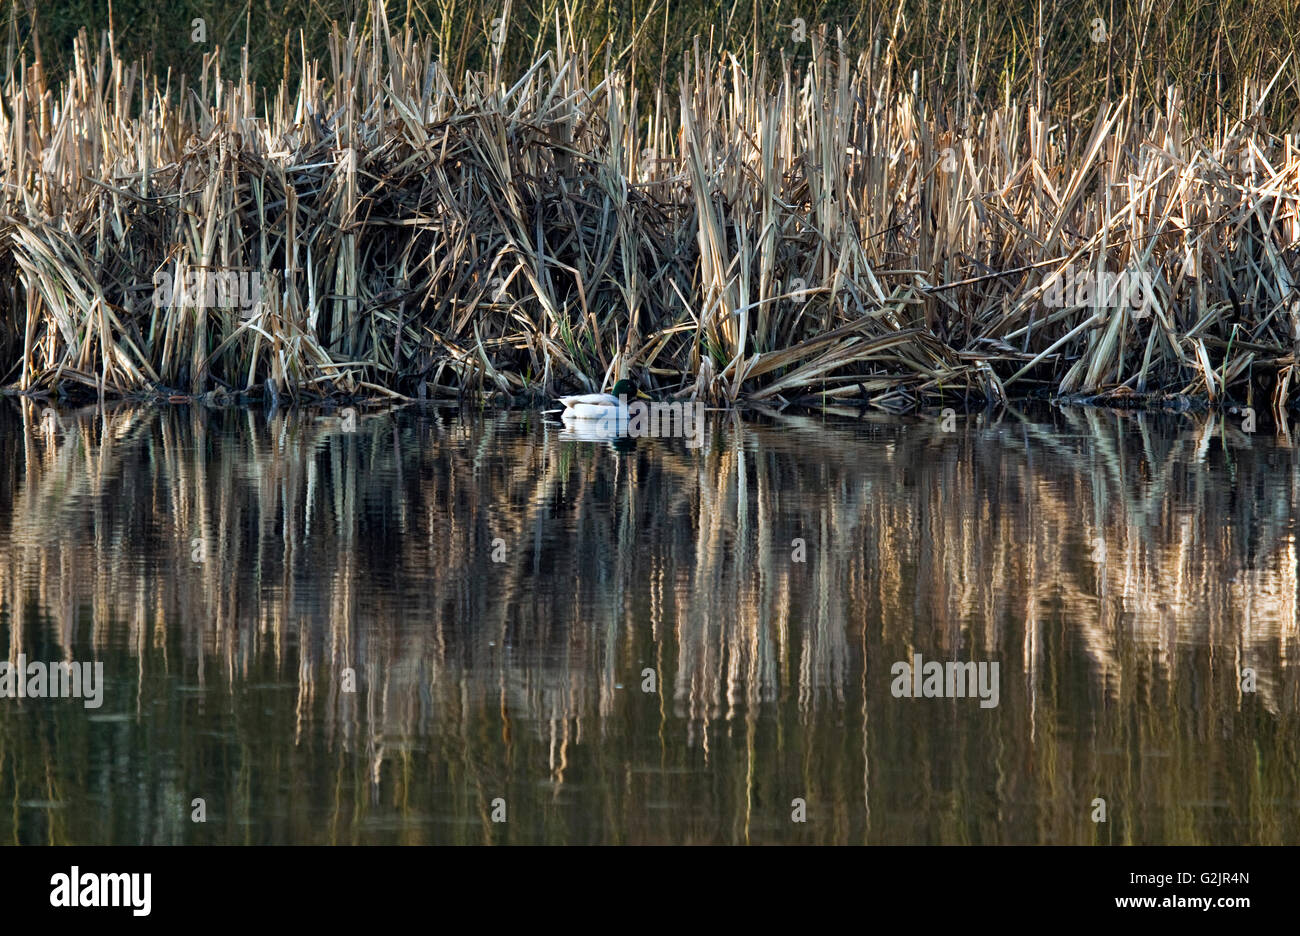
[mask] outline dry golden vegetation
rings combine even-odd
[[[1234,85],[1164,83],[1140,51],[1168,32],[1166,9],[1131,8],[1104,43],[1087,41],[1088,20],[1078,20],[1080,66],[1051,76],[1045,18],[1063,30],[1063,9],[1049,5],[1020,25],[1031,53],[1015,71],[984,53],[982,26],[942,3],[955,37],[929,70],[899,52],[944,23],[884,17],[856,40],[812,22],[803,58],[718,52],[706,36],[687,55],[678,80],[640,91],[645,76],[592,55],[559,13],[526,68],[489,55],[484,69],[453,76],[444,69],[447,33],[390,27],[384,3],[374,3],[362,21],[340,27],[322,58],[297,49],[296,71],[268,90],[254,85],[246,52],[235,74],[215,51],[193,76],[155,75],[81,34],[66,79],[53,84],[41,60],[10,59],[0,125],[0,381],[34,393],[429,397],[474,395],[526,401],[631,375],[652,392],[718,403],[852,400],[895,412],[954,399],[998,400],[1030,393],[1178,394],[1282,408],[1295,397],[1300,144],[1294,124],[1300,68],[1283,35],[1253,34],[1250,49],[1231,46]],[[216,308],[156,302],[158,277],[193,278],[200,294],[236,271],[257,276],[257,302]],[[1152,287],[1142,309],[1053,293],[1083,274],[1141,275]]]

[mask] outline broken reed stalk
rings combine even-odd
[[[457,85],[434,57],[434,40],[391,30],[378,2],[365,28],[336,33],[327,63],[302,56],[297,81],[263,96],[244,68],[232,81],[210,55],[196,83],[146,74],[81,34],[71,75],[59,88],[48,87],[41,61],[9,69],[0,124],[0,274],[16,288],[0,290],[0,380],[25,391],[112,394],[261,392],[274,397],[504,395],[515,398],[609,385],[617,372],[661,394],[691,395],[719,404],[831,397],[900,412],[957,398],[994,400],[1026,392],[1161,391],[1252,400],[1261,387],[1278,407],[1290,401],[1300,307],[1296,286],[1300,158],[1296,133],[1273,134],[1259,113],[1267,94],[1295,93],[1291,73],[1262,75],[1233,114],[1205,127],[1174,86],[1160,103],[1120,98],[1077,113],[1007,84],[996,107],[969,96],[936,114],[923,87],[896,74],[888,48],[852,58],[842,36],[814,35],[812,62],[802,73],[785,62],[775,74],[695,49],[676,97],[662,87],[648,112],[617,69],[596,82],[587,53],[558,44],[514,79],[470,73]],[[1149,284],[1143,307],[1098,304],[1078,283],[1121,273]],[[172,303],[159,302],[159,281],[176,284]]]

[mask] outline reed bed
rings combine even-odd
[[[1028,842],[1294,842],[1300,676],[1293,525],[1300,480],[1290,438],[1242,434],[1222,420],[1178,415],[1161,427],[1135,415],[1072,409],[1048,423],[1007,415],[946,434],[930,424],[831,426],[812,418],[710,423],[709,444],[694,455],[661,443],[616,457],[599,446],[566,445],[524,413],[472,420],[391,411],[361,417],[353,434],[309,412],[104,407],[49,421],[28,401],[0,412],[0,623],[9,658],[103,660],[110,685],[96,725],[77,704],[0,710],[1,840],[114,841],[717,841]],[[1001,660],[1001,705],[987,712],[968,700],[916,704],[889,696],[889,665],[918,651],[930,658]],[[788,821],[794,794],[818,812],[806,833]],[[1093,824],[1086,804],[1101,794],[1113,805],[1109,824]],[[194,795],[208,797],[210,824],[188,821]],[[487,819],[496,795],[512,804],[505,827]],[[1258,671],[1258,693],[1239,691],[1244,666]],[[658,673],[658,693],[639,691],[644,667]],[[792,562],[792,538],[806,539],[808,562]],[[357,672],[357,693],[341,692],[346,667]],[[507,562],[491,561],[494,539],[507,543]]]
[[[448,74],[439,37],[390,27],[384,3],[374,3],[364,21],[335,32],[321,60],[300,49],[297,73],[265,91],[253,82],[246,51],[234,76],[214,51],[194,76],[159,76],[80,35],[66,80],[51,84],[41,60],[9,62],[0,140],[0,380],[25,393],[318,399],[343,397],[536,399],[632,377],[654,393],[720,405],[850,402],[896,412],[952,401],[997,401],[1038,392],[1142,400],[1159,393],[1282,410],[1296,399],[1300,137],[1274,115],[1300,88],[1291,57],[1258,55],[1259,74],[1241,78],[1239,95],[1207,111],[1203,95],[1175,83],[1153,96],[1148,62],[1108,66],[1073,98],[1048,85],[1041,41],[1029,71],[992,80],[977,43],[943,68],[959,90],[938,98],[923,70],[904,71],[901,16],[860,48],[825,27],[812,31],[807,61],[726,54],[697,41],[676,83],[642,94],[637,77],[598,59],[561,27],[527,67]],[[193,278],[200,293],[233,272],[256,275],[261,294],[250,308],[158,306],[157,277]],[[1048,297],[1079,274],[1138,274],[1152,285],[1144,311]]]

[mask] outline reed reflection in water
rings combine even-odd
[[[711,421],[702,449],[656,438],[615,447],[576,439],[531,412],[472,417],[448,410],[361,412],[353,431],[335,414],[276,411],[123,408],[43,415],[40,403],[0,404],[0,627],[8,659],[103,661],[107,687],[99,710],[72,700],[0,699],[0,841],[71,843],[704,843],[1294,843],[1300,840],[1295,517],[1300,474],[1288,435],[1243,434],[1224,422],[1079,410],[973,416],[944,433],[939,423],[733,416]],[[1000,704],[982,709],[977,699],[895,699],[890,667],[917,654],[927,660],[1000,662]],[[1257,692],[1242,692],[1242,669],[1257,672]],[[1094,798],[1106,799],[1107,822],[1092,822]],[[795,798],[806,801],[807,822],[792,822]],[[207,822],[191,821],[201,797]]]

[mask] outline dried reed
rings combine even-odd
[[[661,84],[648,106],[625,70],[602,71],[562,31],[522,74],[445,72],[435,38],[389,28],[384,3],[374,2],[366,20],[334,35],[326,62],[302,53],[297,75],[264,94],[252,81],[247,55],[233,80],[213,52],[194,79],[155,76],[121,58],[107,34],[95,50],[82,32],[67,81],[51,87],[42,62],[10,65],[0,123],[0,276],[0,379],[32,393],[438,397],[465,394],[528,399],[632,376],[654,391],[719,403],[851,400],[894,412],[956,399],[996,400],[1037,391],[1139,396],[1155,391],[1284,406],[1292,401],[1300,304],[1296,289],[1300,158],[1296,133],[1270,130],[1268,101],[1298,88],[1288,60],[1244,83],[1242,97],[1209,118],[1174,85],[1160,101],[1140,96],[1146,64],[1105,74],[1118,97],[1079,108],[1008,76],[996,104],[969,92],[938,110],[919,75],[901,75],[892,37],[853,59],[843,38],[815,32],[807,68],[693,51],[675,92]],[[234,271],[256,276],[261,296],[250,308],[158,305],[156,282],[193,280],[201,296]],[[1151,284],[1146,307],[1101,306],[1070,291],[1054,306],[1049,297],[1088,273],[1127,273]],[[968,90],[989,82],[975,53],[956,64]]]

